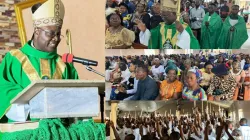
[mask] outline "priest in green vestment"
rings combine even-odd
[[[162,11],[162,15],[164,22],[159,25],[151,30],[151,35],[148,48],[151,49],[200,49],[200,47],[198,41],[193,34],[192,30],[191,29],[187,23],[177,21],[176,11],[178,11],[174,8],[164,8]]]
[[[57,47],[60,42],[61,38],[61,30],[63,22],[64,14],[64,7],[63,3],[59,0],[49,0],[42,4],[37,4],[32,7],[33,18],[34,24],[34,31],[32,39],[29,41],[20,49],[13,50],[7,53],[0,65],[0,120],[5,114],[9,120],[14,121],[23,122],[27,119],[29,111],[26,105],[17,105],[15,104],[11,105],[10,101],[15,97],[25,88],[33,81],[45,79],[78,79],[78,75],[76,70],[72,64],[64,63],[61,58],[57,53]],[[22,112],[19,114],[15,114],[15,112]]]
[[[248,38],[247,30],[245,20],[244,22],[244,18],[238,15],[239,10],[239,6],[237,5],[233,5],[232,8],[231,14],[226,18],[223,24],[222,30],[221,31],[220,36],[217,43],[219,45],[217,45],[219,49],[240,49],[241,47]]]
[[[215,12],[216,6],[215,4],[211,3],[210,5],[209,3],[208,11],[209,11],[205,16],[203,20],[201,31],[201,49],[218,49],[217,44],[218,39],[220,34],[223,23],[221,17]]]

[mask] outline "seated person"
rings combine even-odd
[[[130,66],[129,69],[131,73],[130,77],[128,81],[121,85],[117,88],[118,92],[116,100],[122,100],[126,98],[135,94],[137,90],[138,81],[136,77],[135,70],[136,70],[136,66],[134,62],[132,62],[131,64],[130,62]]]
[[[183,86],[183,84],[179,81],[177,80],[177,76],[178,70],[176,65],[174,64],[170,65],[166,68],[167,77],[166,75],[166,80],[165,80],[161,83],[160,88],[161,99],[163,100],[174,99],[178,99],[180,96],[182,92]]]
[[[128,98],[125,99],[128,100],[155,100],[159,94],[159,90],[155,80],[154,80],[148,76],[148,67],[143,65],[139,66],[138,66],[136,70],[136,76],[138,79],[139,80],[137,89],[136,94]]]

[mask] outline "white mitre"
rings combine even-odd
[[[52,26],[52,25],[61,27],[63,23],[64,13],[65,15],[65,9],[63,3],[62,4],[61,0],[49,0],[44,3],[33,13],[32,18],[33,16],[34,27]]]

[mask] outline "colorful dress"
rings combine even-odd
[[[216,96],[220,98],[220,100],[233,100],[233,97],[236,89],[236,85],[237,85],[236,81],[231,74],[230,76],[229,74],[229,78],[225,80],[223,78],[223,80],[219,77],[218,76],[214,76],[212,81],[211,82],[211,83],[207,91],[207,94],[210,95]]]
[[[187,100],[194,101],[201,100],[205,101],[207,100],[207,96],[205,92],[202,88],[200,88],[194,91],[188,89],[188,87],[184,87],[183,91],[182,92],[182,98]]]
[[[180,81],[176,80],[172,83],[168,83],[167,80],[165,80],[161,83],[160,88],[160,92],[162,101],[163,100],[170,99],[174,97],[174,94],[181,93],[182,93],[183,85]]]

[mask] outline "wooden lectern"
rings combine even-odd
[[[28,104],[30,111],[30,117],[39,119],[50,118],[81,118],[98,117],[100,112],[100,102],[101,100],[102,119],[104,119],[103,116],[104,109],[102,104],[104,100],[98,96],[104,95],[105,87],[105,81],[97,81],[75,80],[42,80],[40,81],[36,81],[32,83],[14,98],[11,102],[11,104]],[[0,132],[10,132],[23,130],[28,129],[34,129],[38,127],[38,122],[27,122],[23,123],[5,124],[0,124]]]

